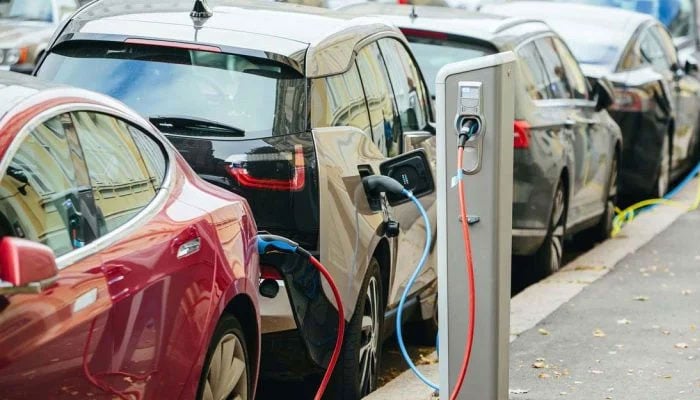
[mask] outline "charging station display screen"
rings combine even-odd
[[[462,86],[464,87],[461,87],[461,98],[478,99],[479,93],[479,92],[478,88],[466,86]]]

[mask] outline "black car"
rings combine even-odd
[[[659,21],[648,15],[624,10],[586,5],[523,1],[485,6],[484,11],[513,16],[542,18],[566,40],[589,77],[607,77],[615,87],[616,102],[610,112],[622,129],[624,140],[621,175],[621,190],[626,199],[633,200],[649,197],[661,197],[668,191],[669,184],[692,166],[699,147],[700,83],[693,75],[698,65],[690,60],[681,66],[671,35]]]
[[[367,4],[348,7],[344,11],[365,15],[376,15],[390,20],[403,31],[428,81],[435,82],[438,70],[446,64],[511,50],[518,56],[515,95],[513,218],[513,254],[530,256],[537,275],[546,275],[560,268],[565,236],[596,226],[598,235],[606,237],[610,232],[617,192],[617,166],[622,145],[620,130],[606,110],[612,95],[600,84],[590,87],[572,54],[558,35],[543,22],[517,18],[512,18],[437,7],[415,7],[396,5]]]

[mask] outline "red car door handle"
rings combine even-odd
[[[172,248],[177,258],[180,259],[190,256],[198,252],[201,247],[201,239],[198,231],[195,226],[190,226],[178,235],[172,242]]]

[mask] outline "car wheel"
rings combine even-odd
[[[211,341],[200,380],[198,395],[198,400],[250,400],[252,396],[250,366],[247,348],[242,328],[237,319],[230,315],[224,315],[217,326]]]
[[[658,198],[662,198],[668,191],[670,183],[671,160],[670,149],[670,140],[668,135],[664,135],[661,152],[661,160],[657,174],[657,178],[652,197]]]
[[[599,223],[595,229],[595,234],[594,241],[603,241],[610,238],[613,226],[613,221],[615,217],[615,208],[618,198],[618,182],[619,173],[618,166],[619,164],[617,155],[615,155],[611,164],[611,169],[608,184],[607,200],[606,201],[604,212]]]
[[[377,260],[372,258],[362,286],[354,314],[346,330],[342,354],[335,369],[331,389],[326,397],[330,399],[349,400],[356,400],[364,397],[376,389],[381,359],[383,323],[384,319],[384,306],[382,281]]]
[[[561,268],[562,259],[564,244],[566,216],[566,208],[567,204],[566,199],[565,186],[561,180],[557,186],[555,191],[549,225],[544,242],[532,257],[532,263],[535,271],[538,276],[543,277],[553,274]]]

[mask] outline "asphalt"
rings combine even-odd
[[[700,245],[700,211],[692,211],[683,215],[672,225],[634,253],[623,258],[612,271],[584,288],[579,294],[542,320],[533,328],[522,333],[511,343],[510,400],[586,399],[649,400],[700,399]]]

